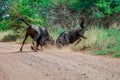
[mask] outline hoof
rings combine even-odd
[[[31,49],[35,51],[36,52],[38,51],[34,48],[33,47],[32,45],[31,48]]]
[[[20,52],[22,52],[22,49],[20,49]]]

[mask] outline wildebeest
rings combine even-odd
[[[59,36],[56,41],[57,46],[60,47],[66,45],[70,45],[68,44],[73,43],[78,40],[77,44],[81,39],[81,38],[86,39],[86,37],[84,37],[85,28],[84,25],[84,20],[82,17],[82,20],[79,26],[80,26],[80,27],[69,30],[62,32]]]
[[[42,27],[40,27],[36,25],[32,25],[30,24],[22,18],[20,18],[18,19],[24,22],[24,23],[28,25],[27,29],[26,27],[26,32],[24,40],[20,49],[21,52],[23,47],[23,46],[25,42],[28,37],[28,36],[32,36],[30,37],[34,40],[32,42],[33,46],[30,47],[35,51],[37,51],[39,45],[44,46],[42,45],[46,45],[46,41],[48,41],[52,42],[53,39],[52,38],[49,34],[47,30],[48,29],[46,29]]]

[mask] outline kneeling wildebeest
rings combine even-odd
[[[84,19],[82,18],[82,20],[80,24],[80,27],[79,28],[75,28],[70,30],[65,31],[60,34],[60,36],[57,38],[56,43],[58,47],[64,46],[64,45],[67,45],[71,43],[74,43],[76,41],[78,42],[76,44],[79,43],[79,41],[81,40],[81,36],[83,39],[86,39],[86,37],[84,37],[84,32],[85,32],[85,29],[84,29],[85,27],[84,27]],[[77,41],[78,40],[78,41]]]
[[[28,38],[28,36],[31,36],[32,39],[34,40],[32,41],[33,46],[30,47],[35,51],[37,51],[39,44],[42,46],[45,45],[47,43],[45,42],[46,40],[45,40],[47,37],[51,37],[49,36],[47,29],[44,28],[41,28],[41,27],[34,25],[29,24],[27,21],[25,21],[23,18],[20,18],[18,20],[20,20],[22,21],[29,26],[26,28],[26,34],[25,34],[25,37],[23,42],[21,48],[20,48],[20,51],[22,51],[23,46],[27,38]],[[44,36],[45,34],[46,36]],[[45,37],[43,38],[43,36]],[[44,33],[43,33],[44,32]],[[45,39],[44,38],[45,38]]]

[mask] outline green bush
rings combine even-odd
[[[9,24],[7,20],[2,20],[0,23],[0,30],[6,30],[10,29],[10,28]]]
[[[3,10],[5,11],[2,11],[2,8],[0,9],[1,13],[4,12],[6,12],[10,14],[9,21],[7,20],[3,20],[0,24],[1,27],[0,30],[4,28],[4,29],[11,28],[19,29],[24,25],[16,21],[18,17],[22,16],[23,17],[29,22],[32,24],[35,24],[41,26],[46,26],[51,25],[48,27],[60,24],[59,25],[63,26],[61,27],[73,27],[73,24],[77,25],[76,24],[78,20],[79,20],[80,16],[87,16],[85,17],[88,23],[89,22],[88,26],[89,25],[91,24],[94,25],[102,25],[105,27],[109,27],[110,24],[114,24],[115,23],[119,24],[120,4],[120,0],[89,0],[91,1],[85,0],[35,0],[37,1],[29,0],[12,0],[10,1],[4,1],[5,4],[3,6],[3,3],[0,7],[8,6],[6,7],[8,7],[7,11]],[[1,15],[0,18],[1,18],[1,16],[3,15]]]

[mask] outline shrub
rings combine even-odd
[[[18,37],[17,33],[14,32],[16,31],[11,30],[7,30],[5,31],[0,31],[0,34],[2,34],[0,37],[0,41],[4,41],[2,42],[6,41],[4,42],[11,41],[16,41]]]
[[[7,20],[2,20],[0,23],[0,30],[6,30],[10,29],[10,28],[9,24]]]

